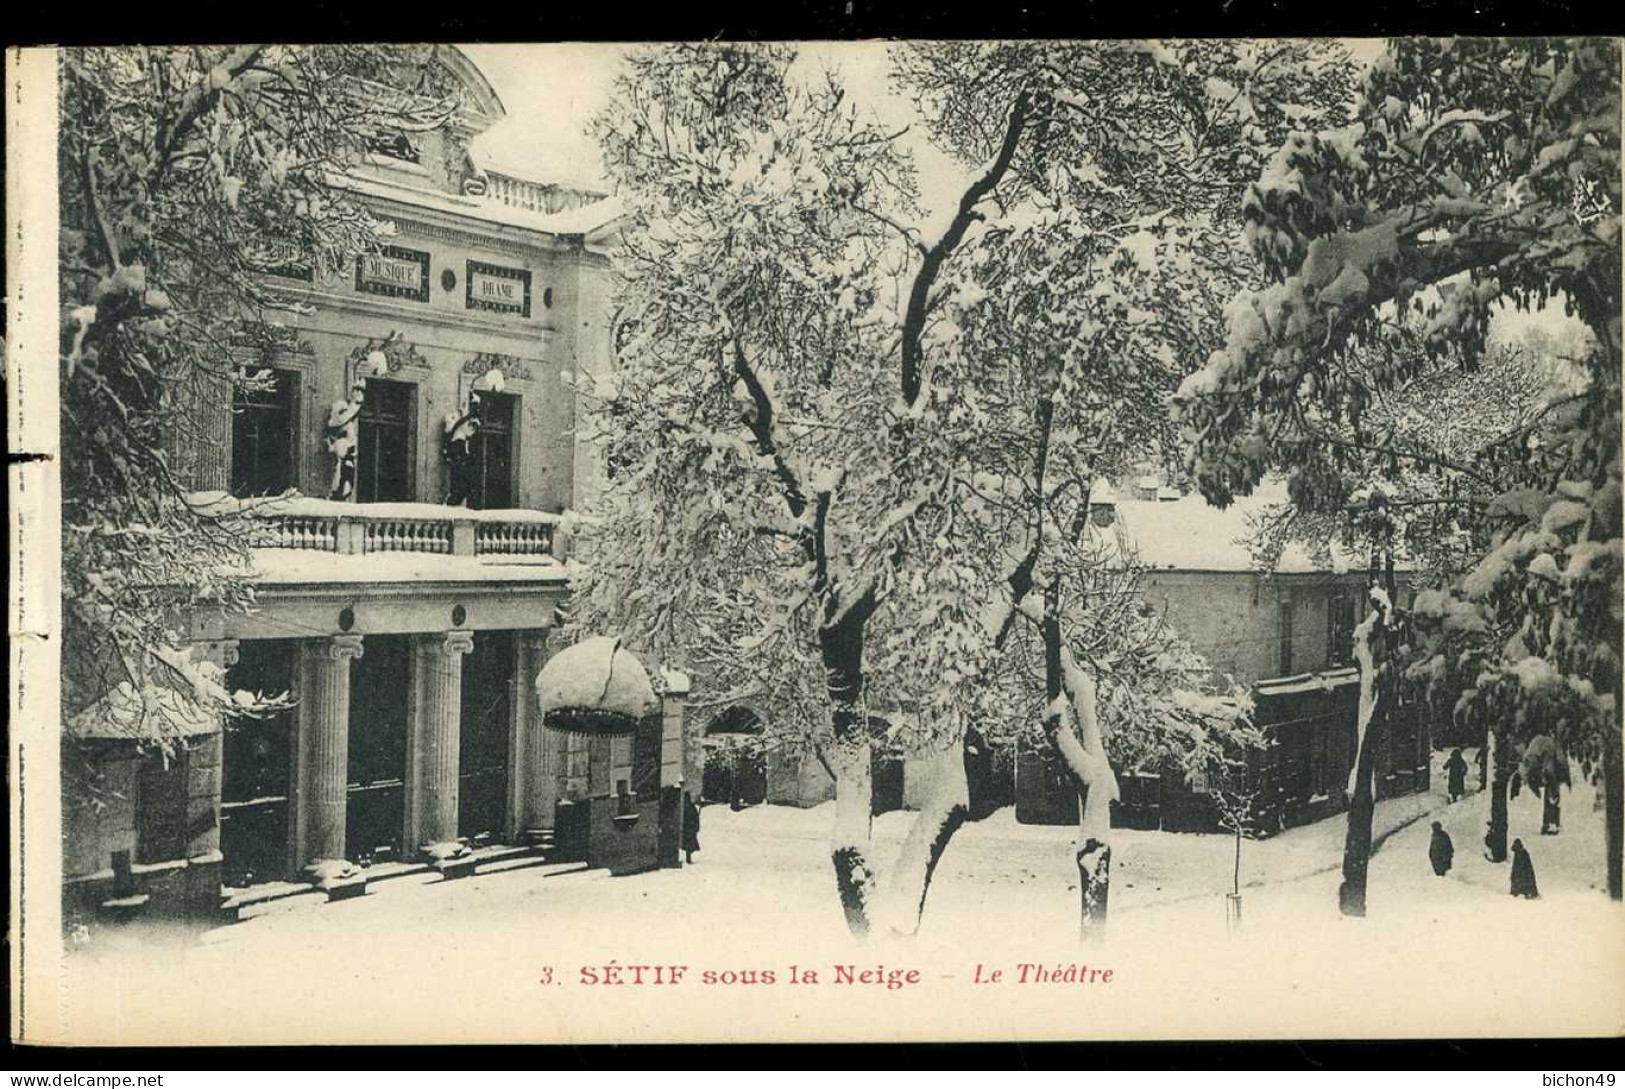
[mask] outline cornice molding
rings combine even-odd
[[[410,303],[387,297],[360,293],[338,293],[291,283],[280,288],[288,295],[307,305],[318,308],[438,326],[470,330],[535,342],[544,348],[550,345],[560,332],[559,327],[539,325],[536,319],[505,320],[488,316],[484,311],[460,311],[419,303]]]

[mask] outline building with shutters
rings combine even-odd
[[[505,114],[496,92],[464,53],[446,48],[439,55],[463,90],[464,108],[446,128],[384,141],[340,184],[396,229],[388,244],[329,280],[294,264],[278,270],[278,286],[310,309],[296,318],[296,348],[263,360],[264,388],[198,407],[208,438],[189,457],[197,490],[254,511],[257,609],[248,616],[196,610],[191,621],[195,653],[225,665],[228,688],[295,696],[291,711],[201,731],[178,757],[162,762],[97,738],[115,806],[92,806],[67,797],[65,863],[71,899],[100,903],[110,880],[128,893],[132,875],[150,896],[172,884],[190,896],[300,881],[313,860],[345,860],[375,874],[419,863],[425,847],[453,843],[548,849],[560,803],[613,796],[623,817],[682,779],[681,683],[664,684],[664,708],[628,738],[592,738],[543,730],[534,687],[566,589],[564,514],[602,471],[590,445],[576,438],[573,373],[599,373],[610,364],[608,261],[617,210],[602,194],[505,171],[478,138]],[[626,840],[652,843],[654,819]]]

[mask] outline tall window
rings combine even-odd
[[[1329,666],[1342,666],[1352,662],[1352,652],[1353,632],[1356,625],[1356,598],[1344,592],[1336,592],[1328,601],[1328,648],[1327,661]]]
[[[1280,600],[1280,619],[1279,642],[1280,672],[1282,676],[1291,675],[1293,666],[1294,610],[1295,602],[1289,593]]]
[[[231,488],[233,495],[240,497],[277,495],[294,485],[295,416],[298,376],[290,371],[273,370],[269,387],[261,389],[238,389],[234,396],[232,430]]]
[[[411,384],[375,379],[368,382],[359,421],[359,447],[357,461],[357,499],[361,502],[395,502],[411,500],[415,387]]]
[[[513,448],[517,398],[510,394],[481,393],[480,426],[470,444],[474,482],[470,503],[474,509],[505,509],[513,507]]]

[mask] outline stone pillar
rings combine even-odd
[[[565,771],[565,734],[544,727],[535,682],[549,655],[548,641],[550,632],[547,628],[521,632],[519,636],[520,670],[515,702],[519,710],[517,735],[512,767],[516,800],[515,836],[526,831],[552,828],[555,821],[555,807],[561,796],[561,781]]]
[[[698,746],[689,743],[685,711],[690,688],[690,679],[679,671],[668,669],[663,672],[662,713],[663,725],[661,786],[681,785],[685,792],[692,792],[697,800],[703,773],[703,760]]]
[[[414,769],[415,801],[409,808],[416,815],[416,827],[406,845],[408,851],[431,844],[453,841],[457,839],[460,761],[460,724],[463,656],[473,650],[473,632],[455,630],[417,638],[414,644],[418,699],[414,717],[415,752],[409,762]]]
[[[222,784],[223,732],[218,729],[211,733],[194,736],[187,741],[186,768],[187,795],[185,807],[186,835],[186,858],[199,861],[219,861]],[[193,644],[192,656],[195,661],[208,662],[221,669],[222,684],[225,672],[239,661],[240,643],[235,640],[219,640]]]
[[[300,666],[302,699],[299,714],[295,786],[296,869],[316,860],[345,858],[350,694],[350,662],[363,654],[362,635],[344,634],[325,639],[303,641]]]

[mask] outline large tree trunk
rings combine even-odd
[[[1375,759],[1391,704],[1391,668],[1382,659],[1388,650],[1391,601],[1386,593],[1372,595],[1376,608],[1355,630],[1354,651],[1361,672],[1356,741],[1356,757],[1348,786],[1349,801],[1339,902],[1340,912],[1351,917],[1366,915],[1367,878],[1373,838]]]
[[[870,862],[873,794],[872,783],[872,754],[863,699],[862,653],[865,622],[875,606],[872,590],[851,608],[819,629],[820,647],[832,709],[832,725],[836,740],[829,755],[835,775],[836,809],[830,854],[839,897],[852,936],[863,940],[871,930],[876,876]]]
[[[969,793],[962,737],[925,763],[923,773],[930,779],[926,801],[911,826],[888,882],[886,904],[886,931],[894,936],[912,936],[918,931],[936,868],[949,842],[968,817]]]
[[[1498,864],[1507,860],[1508,806],[1508,792],[1510,775],[1512,768],[1511,762],[1505,759],[1503,748],[1505,744],[1500,731],[1492,729],[1488,737],[1488,771],[1491,795],[1490,802],[1490,814],[1485,842],[1487,860]]]
[[[1342,872],[1343,878],[1339,888],[1339,908],[1344,915],[1365,916],[1368,868],[1373,843],[1375,746],[1373,734],[1369,724],[1361,743],[1352,777],[1352,787],[1347,814],[1347,824]],[[1362,717],[1369,715],[1372,725],[1376,722],[1381,707],[1366,711],[1366,698],[1362,695]],[[1380,704],[1380,698],[1373,702]]]
[[[839,899],[852,936],[862,939],[870,932],[876,877],[869,862],[872,826],[872,755],[866,739],[850,738],[837,742],[831,754],[831,761],[836,773],[835,819],[831,849]]]
[[[1110,832],[1110,803],[1118,798],[1118,786],[1107,757],[1096,715],[1094,681],[1075,663],[1069,650],[1062,643],[1056,596],[1051,592],[1043,627],[1046,668],[1046,693],[1050,698],[1045,718],[1046,732],[1076,783],[1079,793],[1079,831],[1074,853],[1079,876],[1081,938],[1086,941],[1100,941],[1107,923],[1111,859]]]

